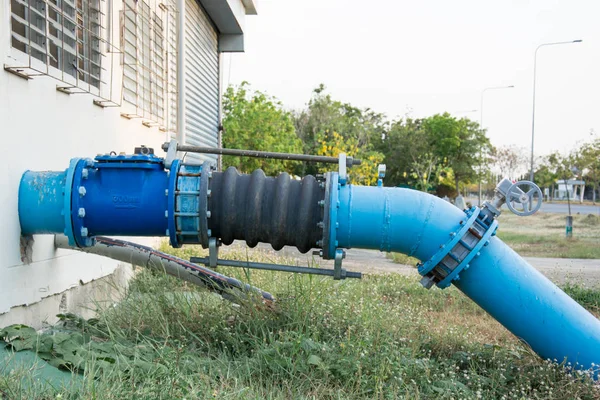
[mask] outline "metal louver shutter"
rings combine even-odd
[[[185,43],[185,108],[184,112],[185,120],[185,144],[200,146],[218,147],[219,107],[219,70],[218,37],[216,30],[209,18],[196,0],[186,0]],[[210,159],[216,162],[217,157],[213,155],[188,154],[186,160],[200,161]]]

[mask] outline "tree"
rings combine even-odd
[[[414,154],[411,149],[423,145],[422,141],[425,140],[420,126],[422,121],[409,118],[405,118],[392,122],[385,138],[381,137],[373,141],[375,149],[384,155],[387,168],[385,181],[387,185],[395,186],[415,184],[412,174],[418,174],[422,171],[415,172],[414,158],[410,156]],[[422,175],[426,175],[423,171]]]
[[[302,143],[296,134],[292,116],[289,112],[283,110],[280,103],[265,94],[258,91],[250,91],[248,82],[243,82],[238,88],[228,87],[223,98],[223,147],[277,152],[298,153],[302,151]],[[284,170],[291,171],[297,164],[289,161],[254,158],[245,158],[229,156],[223,156],[223,166],[235,166],[242,172],[249,173],[256,169],[260,168],[268,175],[274,175]]]
[[[427,136],[434,142],[432,151],[441,161],[442,166],[450,167],[454,174],[456,190],[459,194],[459,184],[471,182],[479,176],[479,166],[482,160],[482,154],[487,154],[490,150],[490,143],[484,131],[480,129],[479,124],[466,118],[456,119],[447,113],[432,116],[423,120],[422,124]]]
[[[591,183],[592,189],[592,194],[593,202],[596,203],[596,195],[600,185],[600,138],[595,137],[593,141],[582,145],[579,151],[580,156],[583,169],[585,170],[585,178],[587,182]]]
[[[382,162],[384,158],[383,154],[360,147],[356,138],[345,138],[337,132],[327,132],[318,135],[317,140],[320,145],[317,151],[317,155],[337,157],[340,153],[344,153],[348,156],[361,159],[361,164],[348,170],[349,179],[352,183],[366,185],[372,185],[376,183],[378,165]],[[330,166],[323,166],[319,168],[319,172],[326,172],[332,169]]]
[[[428,191],[436,184],[440,170],[440,158],[435,146],[435,139],[428,131],[423,128],[423,121],[407,118],[393,123],[390,129],[387,139],[387,146],[386,163],[390,165],[392,176],[402,183],[410,184],[423,191]]]
[[[322,144],[323,139],[335,132],[345,140],[351,140],[356,143],[361,152],[375,151],[372,142],[381,138],[387,130],[385,116],[368,109],[360,109],[349,104],[333,99],[330,94],[326,94],[326,87],[322,84],[315,89],[306,109],[296,113],[294,117],[294,122],[298,136],[303,141],[303,149],[305,154],[317,154]],[[302,170],[298,171],[299,174],[316,173],[320,168],[315,165],[308,164],[302,166]]]
[[[527,166],[527,158],[523,149],[513,145],[510,146],[504,146],[493,149],[491,153],[492,161],[494,165],[499,171],[501,176],[510,179],[515,180]]]

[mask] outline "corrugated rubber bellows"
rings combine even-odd
[[[317,226],[322,217],[322,209],[318,202],[323,199],[324,191],[314,176],[309,175],[300,180],[294,180],[285,172],[276,177],[267,177],[262,170],[258,169],[249,174],[240,174],[234,167],[230,167],[224,172],[213,172],[210,186],[211,194],[208,205],[211,216],[207,222],[213,236],[221,239],[224,245],[229,245],[235,240],[245,240],[249,247],[255,247],[259,242],[270,243],[275,250],[280,250],[284,245],[296,246],[303,254],[316,247],[317,240],[322,239],[322,230]]]

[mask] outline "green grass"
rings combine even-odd
[[[574,215],[573,230],[573,238],[566,238],[565,231],[565,214],[538,213],[528,217],[519,217],[506,211],[499,217],[499,228],[496,235],[520,255],[530,257],[600,259],[600,217],[592,214],[581,215],[581,214]],[[391,253],[387,256],[398,264],[415,265],[418,260],[398,253]]]
[[[273,293],[277,299],[276,304],[264,304],[253,297],[233,304],[203,290],[157,273],[142,270],[131,283],[123,301],[116,306],[100,310],[97,319],[89,322],[67,318],[61,330],[80,334],[88,341],[74,350],[78,371],[84,371],[84,382],[80,387],[54,388],[38,384],[25,384],[29,371],[16,372],[7,377],[0,374],[0,398],[15,399],[325,399],[463,399],[525,399],[600,399],[600,388],[585,377],[575,377],[564,372],[560,366],[542,361],[456,289],[424,291],[414,279],[396,275],[368,275],[361,281],[334,281],[327,278],[222,268],[221,272],[235,276]],[[570,292],[586,306],[597,310],[599,293],[571,286]],[[110,356],[98,357],[90,347],[105,349]],[[251,258],[272,259],[272,255],[253,252]],[[200,252],[193,247],[184,251],[186,256]]]
[[[522,256],[564,258],[600,259],[600,217],[592,214],[586,215],[574,215],[573,228],[573,238],[567,239],[565,233],[565,221],[566,215],[562,214],[539,213],[529,217],[518,217],[509,213],[505,213],[500,216],[499,221],[498,237],[504,241]]]

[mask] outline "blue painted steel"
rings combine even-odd
[[[532,267],[522,258],[499,239],[493,236],[489,245],[483,249],[479,258],[473,261],[470,270],[462,272],[460,281],[454,282],[455,286],[463,292],[520,339],[524,341],[541,357],[561,362],[565,360],[578,368],[585,369],[594,368],[596,375],[600,372],[600,321],[587,311],[539,272]]]
[[[77,165],[83,159],[79,158],[75,158],[70,160],[69,167],[67,171],[67,178],[65,182],[64,193],[64,200],[62,213],[64,221],[64,228],[63,233],[67,236],[68,240],[70,246],[75,246],[76,243],[74,235],[73,226],[71,220],[71,199],[74,176],[74,172]]]
[[[161,159],[154,156],[144,156],[140,161],[139,156],[100,156],[93,162],[89,160],[79,162],[75,168],[71,201],[71,216],[75,239],[79,246],[90,246],[89,237],[100,235],[149,236],[164,236],[167,229],[167,220],[164,215],[167,208],[167,198],[165,194],[168,178]],[[84,209],[84,215],[79,213]]]
[[[67,171],[57,172],[53,171],[45,172],[40,172],[26,171],[22,176],[19,188],[19,215],[22,233],[25,234],[63,232],[64,228],[64,218],[62,214],[64,203],[64,192],[65,182],[67,178]]]
[[[85,184],[81,181],[85,175],[86,183],[89,176],[89,171],[93,164],[92,159],[80,159],[71,165],[75,167],[69,171],[73,173],[73,183],[71,186],[71,196],[69,205],[66,204],[67,199],[65,199],[66,208],[64,213],[70,217],[69,222],[65,217],[65,222],[66,226],[71,225],[73,238],[77,246],[82,247],[89,247],[94,245],[95,243],[88,233],[88,229],[84,224],[84,218],[89,217],[86,213],[83,201],[89,187],[86,188]],[[88,214],[94,213],[88,208],[87,213]],[[82,172],[85,168],[86,172]],[[84,230],[87,233],[83,234]]]
[[[481,239],[477,244],[471,251],[451,273],[443,280],[436,285],[440,288],[443,289],[449,286],[454,281],[460,280],[460,274],[463,270],[467,270],[470,266],[470,262],[475,258],[480,256],[480,250],[485,246],[489,245],[489,240],[495,233],[498,226],[498,221],[493,221],[491,225]]]
[[[167,197],[165,193],[168,182],[162,159],[152,155],[115,156],[98,156],[95,161],[90,159],[73,159],[65,172],[27,172],[23,175],[19,191],[19,215],[23,234],[64,233],[69,239],[69,244],[84,247],[93,245],[93,236],[99,235],[164,236],[167,229],[167,219],[165,215],[167,208]]]
[[[449,232],[450,234],[451,240],[447,243],[440,245],[440,250],[430,257],[426,262],[419,266],[418,271],[421,275],[425,275],[435,268],[442,260],[454,247],[471,227],[479,215],[480,210],[476,207],[467,211],[466,215],[468,218],[465,223],[459,226],[460,229],[456,232]]]
[[[167,210],[165,215],[168,220],[168,228],[165,235],[169,236],[171,246],[175,248],[180,248],[181,244],[178,242],[177,233],[175,222],[174,209],[175,211],[175,197],[177,177],[177,173],[179,170],[181,164],[181,160],[177,159],[173,161],[169,170],[168,187],[165,193],[167,197]]]
[[[330,200],[325,202],[326,211],[329,215],[324,220],[329,222],[329,226],[324,232],[325,236],[325,240],[323,241],[324,257],[328,259],[332,259],[335,258],[336,250],[338,246],[338,242],[336,238],[338,226],[337,218],[338,210],[340,205],[338,197],[339,189],[342,185],[339,181],[339,175],[336,173],[332,173],[329,180],[330,190]]]
[[[542,357],[560,362],[566,360],[581,369],[596,368],[596,374],[600,363],[600,321],[562,291],[497,238],[491,237],[488,245],[479,249],[480,255],[469,262],[471,267],[460,272],[460,280],[452,282],[463,292]],[[339,227],[336,238],[342,248],[356,247],[400,252],[427,261],[449,240],[449,233],[458,231],[465,218],[465,213],[442,199],[417,191],[399,188],[368,187],[347,185],[339,189],[340,207],[338,211]],[[492,225],[487,233],[496,228]]]
[[[200,243],[200,237],[201,225],[199,212],[200,190],[200,177],[202,173],[202,165],[189,165],[183,164],[180,168],[177,177],[175,192],[175,208],[170,210],[173,213],[175,232],[178,245]]]

